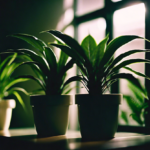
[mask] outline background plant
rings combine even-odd
[[[133,40],[138,38],[142,39],[144,38],[134,35],[127,35],[118,37],[114,39],[108,43],[109,35],[108,35],[98,44],[96,43],[94,38],[90,35],[84,38],[81,44],[81,45],[74,39],[71,37],[58,31],[52,30],[48,31],[47,32],[49,33],[59,40],[63,41],[64,42],[55,43],[51,43],[51,46],[52,45],[59,48],[71,57],[75,59],[76,63],[79,68],[81,72],[81,74],[71,78],[68,82],[77,81],[81,81],[84,86],[90,95],[91,94],[101,94],[105,92],[111,85],[119,79],[126,79],[130,82],[138,87],[138,89],[145,93],[139,82],[132,74],[128,73],[118,73],[119,69],[124,68],[134,73],[135,74],[146,78],[149,79],[147,76],[128,67],[126,66],[135,63],[150,63],[150,61],[145,59],[133,59],[122,61],[122,59],[132,54],[136,53],[145,52],[149,52],[149,50],[131,50],[122,54],[115,58],[114,59],[114,55],[117,49],[129,42]],[[146,97],[146,92],[145,95]]]
[[[144,121],[145,109],[146,108],[148,107],[148,103],[146,102],[145,101],[145,100],[142,93],[139,90],[136,86],[130,83],[128,83],[128,87],[131,92],[131,94],[126,95],[128,94],[123,95],[124,99],[126,102],[128,106],[132,112],[130,115],[131,118],[132,116],[132,119],[140,125],[144,125],[145,124]],[[127,113],[127,112],[122,110],[121,113],[121,117],[125,122],[125,123],[129,124],[129,117]],[[143,91],[147,91],[146,92],[144,92],[148,94],[147,90],[143,87]],[[149,97],[149,95],[146,96]]]
[[[65,85],[66,77],[66,72],[73,67],[74,62],[73,58],[69,60],[68,54],[67,56],[62,50],[60,56],[57,60],[57,58],[53,50],[43,41],[32,35],[22,34],[14,34],[10,36],[13,37],[15,37],[20,39],[30,44],[33,48],[32,50],[30,49],[26,49],[8,50],[11,51],[19,53],[17,54],[22,54],[26,56],[26,58],[24,62],[24,64],[28,64],[31,67],[35,74],[35,76],[31,75],[23,75],[20,77],[26,77],[34,80],[42,87],[35,92],[39,94],[41,92],[47,95],[57,95],[66,94],[70,92],[71,90],[70,86],[66,83]]]
[[[14,61],[17,59],[17,53],[15,53],[12,55],[7,56],[3,61],[0,57],[0,60],[0,100],[2,100],[9,99],[7,98],[11,96],[9,95],[15,95],[18,100],[25,109],[25,107],[23,101],[19,93],[19,92],[23,92],[24,94],[28,95],[27,91],[23,88],[22,87],[18,87],[18,83],[28,81],[26,80],[30,80],[28,78],[14,77],[13,74],[17,68],[22,64]],[[2,54],[0,55],[1,56]]]

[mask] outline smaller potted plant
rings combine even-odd
[[[108,35],[98,44],[96,43],[94,38],[90,35],[84,38],[81,45],[74,39],[71,37],[58,31],[51,30],[47,32],[64,42],[54,43],[50,44],[59,48],[71,57],[75,59],[78,67],[81,73],[81,74],[73,77],[68,80],[66,84],[73,81],[80,81],[84,86],[88,93],[89,94],[75,94],[75,101],[78,105],[80,130],[83,139],[88,140],[97,140],[104,139],[113,138],[117,129],[118,121],[118,113],[119,105],[121,102],[122,94],[105,94],[109,87],[119,79],[126,79],[134,84],[140,90],[144,92],[143,89],[138,81],[132,74],[128,73],[118,73],[119,69],[124,68],[136,74],[144,77],[149,79],[147,76],[139,72],[133,70],[126,66],[130,64],[141,62],[146,63],[150,63],[150,60],[142,59],[134,59],[126,60],[122,61],[122,59],[132,54],[142,52],[150,52],[147,50],[131,50],[122,54],[115,58],[114,59],[114,54],[116,50],[125,44],[135,39],[139,38],[144,39],[138,36],[132,35],[127,35],[118,37],[114,39],[108,43],[109,35]]]
[[[73,96],[71,95],[67,95],[70,91],[71,89],[69,85],[65,84],[66,80],[67,71],[72,68],[74,63],[74,59],[69,60],[67,55],[63,52],[62,51],[58,60],[56,56],[52,49],[43,41],[34,36],[25,34],[13,34],[12,37],[15,37],[21,39],[25,41],[34,47],[34,49],[32,50],[27,49],[9,50],[15,52],[19,54],[23,54],[26,58],[26,64],[27,64],[31,67],[35,74],[35,76],[33,75],[22,75],[23,78],[27,77],[27,78],[35,80],[39,84],[41,88],[36,91],[32,92],[33,93],[30,97],[31,107],[32,105],[35,124],[38,135],[39,136],[52,136],[61,135],[65,134],[68,126],[69,108],[69,104],[70,106],[73,102]]]
[[[24,78],[16,77],[18,78],[13,77],[13,72],[21,65],[20,63],[16,63],[15,60],[17,56],[17,53],[15,53],[15,54],[7,56],[6,58],[2,60],[0,57],[0,130],[7,130],[9,129],[12,113],[12,109],[16,107],[15,106],[16,104],[14,99],[10,98],[11,95],[13,95],[16,97],[23,107],[25,110],[25,106],[23,101],[19,93],[17,92],[22,92],[28,95],[27,91],[23,88],[17,86],[16,84],[22,82],[29,80],[30,79]],[[2,56],[2,53],[1,54]]]

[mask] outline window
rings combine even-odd
[[[131,6],[115,11],[114,15],[113,16],[113,37],[116,37],[122,35],[137,35],[143,37],[145,37],[145,7],[144,3],[140,3],[142,4],[139,4]],[[116,55],[117,55],[127,51],[125,50],[138,49],[144,49],[145,47],[145,45],[144,40],[136,39],[138,40],[133,41],[117,50]],[[124,110],[122,111],[126,112],[127,119],[128,121],[126,122],[130,125],[138,125],[140,124],[131,118],[130,115],[132,112],[132,111],[128,106],[125,100],[124,99],[123,105],[120,105],[120,110]],[[119,92],[125,95],[132,95],[132,93],[128,87],[128,83],[127,80],[120,80],[119,85]],[[131,68],[139,72],[144,73],[145,71],[145,67],[144,63],[140,63],[137,65],[138,64],[134,64],[130,65]],[[139,54],[134,54],[126,58],[126,59],[130,59],[139,58],[144,59],[145,57],[145,53],[137,53]],[[143,86],[144,86],[144,78],[142,77],[137,76],[140,80]],[[120,116],[120,121],[119,119],[120,124],[126,124],[126,123]],[[126,69],[121,69],[120,72],[124,72],[128,73],[129,71],[124,70]],[[144,99],[143,97],[143,101],[144,103]],[[126,87],[128,88],[123,88]]]
[[[76,15],[78,16],[86,14],[96,10],[100,9],[104,7],[104,0],[77,0],[77,4]]]

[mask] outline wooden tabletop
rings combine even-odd
[[[146,149],[150,150],[150,135],[146,135],[142,134],[134,133],[118,132],[113,139],[108,140],[96,141],[82,141],[82,139],[79,131],[69,131],[65,134],[67,135],[55,136],[51,137],[39,138],[36,133],[35,129],[12,129],[8,131],[0,131],[0,150],[5,150],[9,149],[20,150],[39,149],[43,150],[47,149],[52,150],[78,150],[82,149],[93,150],[97,150],[105,149],[103,150],[110,149],[132,149],[130,150],[136,149],[136,150],[140,149],[144,150]]]

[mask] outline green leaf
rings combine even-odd
[[[67,46],[53,43],[51,43],[51,45],[61,49],[61,50],[71,57],[83,63],[84,63],[84,59],[81,57],[79,53],[78,53],[74,50]]]
[[[126,69],[134,73],[135,74],[145,78],[149,80],[150,80],[150,77],[146,76],[146,75],[136,71],[128,67],[123,67]]]
[[[47,32],[60,39],[64,42],[71,48],[77,51],[80,55],[82,57],[83,57],[85,60],[86,56],[85,52],[86,53],[84,50],[79,44],[76,40],[69,36],[58,31],[54,30],[49,30],[51,31],[47,31]]]
[[[80,76],[74,76],[70,78],[64,83],[64,87],[68,84],[75,81],[80,81],[81,83],[82,79]]]
[[[52,49],[48,47],[45,47],[45,53],[46,59],[51,69],[56,70],[57,70],[57,62],[56,57]]]
[[[10,89],[9,92],[10,94],[14,92],[12,91],[20,91],[24,93],[25,95],[29,95],[27,91],[25,89],[18,87],[14,87]]]
[[[14,37],[15,37],[23,40],[30,44],[37,49],[42,52],[44,51],[44,47],[48,46],[41,40],[34,36],[27,34],[14,34],[9,36]]]
[[[135,120],[138,124],[143,125],[144,122],[142,121],[139,114],[136,114],[135,113],[131,114],[131,115],[134,121]]]
[[[150,60],[146,59],[132,59],[124,61],[123,62],[116,66],[112,69],[111,73],[117,71],[122,68],[128,65],[135,63],[144,63],[142,62],[146,63],[150,63]]]
[[[62,70],[59,72],[58,77],[58,78],[62,78],[63,75],[64,77],[64,75],[68,70],[72,68],[74,63],[75,63],[74,59],[71,59],[67,64],[63,66]]]
[[[29,80],[30,79],[35,81],[41,86],[44,91],[46,91],[46,85],[45,81],[40,79],[41,78],[37,78],[31,75],[22,75],[18,77],[18,79],[22,78],[20,79],[24,78],[22,79],[28,79]]]
[[[137,87],[132,84],[133,83],[128,82],[128,87],[130,90],[131,91],[132,91],[133,96],[135,100],[139,101],[140,104],[138,105],[142,105],[144,102],[144,97],[142,92],[137,89]],[[143,88],[144,90],[144,87]]]
[[[7,66],[8,62],[12,57],[12,55],[10,55],[4,59],[0,64],[0,68],[2,71],[5,66],[6,64]]]
[[[111,41],[110,42],[107,46],[106,51],[101,61],[100,66],[104,66],[113,56],[117,49],[131,41],[138,38],[144,39],[143,38],[135,35],[122,35],[124,36],[120,36],[116,38]]]
[[[13,64],[12,64],[8,66],[9,65],[5,66],[5,68],[1,71],[0,78],[1,81],[6,80],[9,78],[14,69],[15,69],[16,65],[14,62]]]
[[[85,51],[86,57],[88,58],[89,62],[92,62],[92,55],[93,51],[96,47],[97,45],[95,39],[90,35],[88,35],[88,36],[84,38],[81,44],[82,47]]]
[[[10,60],[7,65],[9,66],[10,65],[13,63],[17,56],[17,53],[14,53],[14,54]]]
[[[124,120],[126,124],[129,124],[127,114],[125,111],[121,111],[121,113],[120,117]]]
[[[145,97],[146,98],[148,99],[147,95],[147,91],[143,88],[138,79],[133,76],[132,74],[124,73],[119,73],[117,74],[112,76],[107,82],[109,82],[115,79],[125,79],[132,83],[132,84],[138,88],[138,90],[140,90],[143,94]]]
[[[93,51],[92,57],[93,61],[93,67],[95,67],[95,68],[99,66],[100,62],[102,59],[104,55],[106,49],[108,38],[109,40],[109,35],[107,35],[97,46]]]
[[[69,89],[64,91],[63,89],[62,95],[63,94],[69,94],[75,87],[71,88],[69,88]]]
[[[45,71],[45,73],[48,68],[49,70],[49,66],[47,61],[44,57],[43,55],[40,55],[33,51],[34,50],[24,49],[19,49],[15,50],[10,50],[21,54],[23,54],[29,56],[33,61],[38,62],[39,62],[39,64],[43,65]]]
[[[58,71],[59,73],[61,69],[62,71],[62,69],[65,65],[68,59],[68,55],[62,51],[61,50],[60,56],[58,62]]]
[[[6,87],[5,85],[4,91],[7,91],[9,88],[18,83],[28,81],[30,79],[26,78],[19,78],[12,80]]]
[[[25,105],[21,97],[18,92],[14,91],[13,93],[17,98],[20,103],[26,112],[27,112]]]
[[[116,58],[114,60],[109,67],[110,70],[112,67],[113,67],[123,59],[128,56],[135,53],[146,52],[150,52],[150,50],[131,50],[129,51],[124,53],[120,55]]]
[[[140,103],[130,96],[126,95],[124,95],[124,99],[125,99],[128,105],[133,112],[139,114],[141,110],[140,108],[141,104],[142,103]]]

